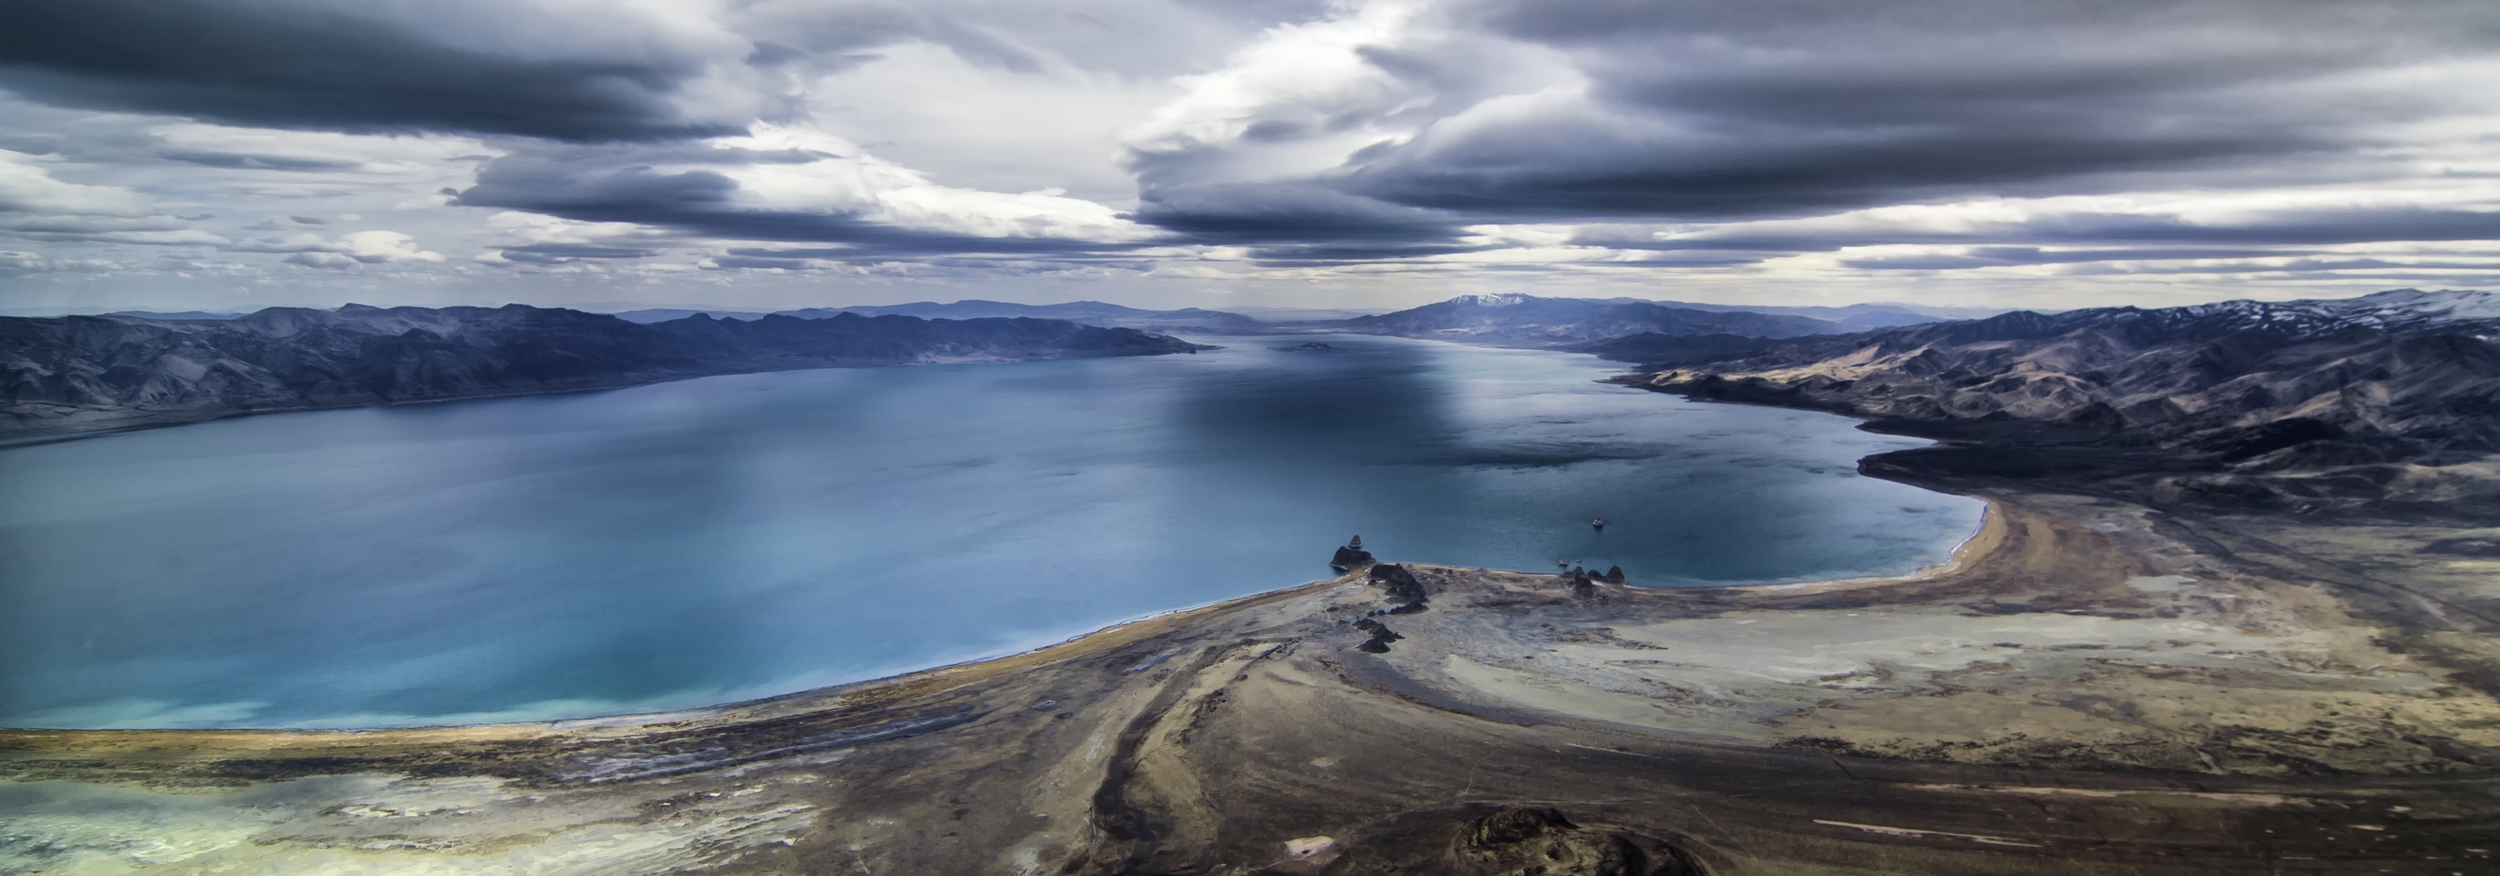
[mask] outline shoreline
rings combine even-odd
[[[1177,624],[1198,616],[1256,604],[1297,593],[1361,580],[1362,569],[1338,576],[1198,605],[1143,614],[1031,648],[970,658],[892,674],[764,696],[670,710],[536,720],[350,728],[241,727],[224,728],[40,728],[0,726],[0,741],[13,734],[151,733],[348,735],[505,730],[516,732],[533,729],[557,732],[583,729],[646,726],[718,718],[725,714],[788,702],[811,701],[821,708],[855,692],[886,686],[913,684],[925,676],[970,673],[973,678],[1042,660],[1061,659],[1050,654],[1082,655],[1089,640],[1122,641],[1117,634],[1142,624]],[[1939,561],[1902,574],[1785,582],[1725,584],[1695,587],[1631,587],[1634,592],[1778,591],[1803,593],[1914,582],[1951,574],[1989,548],[1981,541],[2000,525],[1997,501],[1971,495],[1984,503],[1979,524]],[[1473,572],[1520,577],[1551,577],[1548,573],[1409,563],[1410,567],[1448,573]],[[982,671],[993,663],[999,668]]]
[[[182,735],[199,742],[211,739],[273,737],[308,739],[321,737],[350,740],[405,734],[411,742],[443,740],[524,739],[576,731],[629,730],[751,720],[797,711],[849,707],[948,689],[1025,668],[1085,656],[1166,632],[1166,627],[1224,611],[1244,608],[1354,581],[1360,576],[1348,575],[1137,617],[1026,650],[954,662],[878,677],[717,704],[663,711],[525,721],[362,728],[0,728],[0,752],[23,737]]]
[[[700,695],[680,699],[663,695],[619,697],[622,708],[572,709],[560,697],[542,696],[539,700],[557,708],[531,709],[528,702],[505,708],[478,709],[468,715],[414,716],[379,714],[389,710],[367,709],[368,717],[381,719],[365,721],[337,720],[321,715],[299,720],[293,716],[280,716],[258,726],[244,725],[173,727],[149,726],[155,715],[126,713],[89,715],[103,720],[81,727],[61,720],[58,724],[5,728],[29,731],[62,731],[99,730],[132,731],[145,729],[316,732],[354,732],[504,725],[534,725],[584,721],[614,722],[635,720],[636,716],[661,716],[689,714],[734,707],[752,702],[811,693],[915,674],[965,664],[1012,657],[1024,652],[1099,633],[1167,613],[1222,603],[1218,602],[1179,608],[1164,608],[1147,603],[1151,610],[1126,617],[1116,616],[1099,626],[1079,628],[1072,624],[1045,636],[1018,636],[998,643],[996,648],[941,653],[928,662],[910,662],[869,673],[836,675],[832,673],[815,674],[812,670],[779,672],[784,676],[804,681],[788,687],[739,684],[710,685],[711,691],[696,691]],[[1951,568],[1970,540],[1985,530],[1988,512],[1986,499],[1943,491],[1931,492],[1922,485],[1911,485],[1920,489],[1904,490],[1870,481],[1858,482],[1931,498],[1953,506],[1934,518],[1974,528],[1957,533],[1959,526],[1925,528],[1916,533],[1918,542],[1903,538],[1899,543],[1917,548],[1910,563],[1886,562],[1871,573],[1845,573],[1847,577],[1820,576],[1802,580],[1780,577],[1736,583],[1718,582],[1700,583],[1674,577],[1671,572],[1649,582],[1669,589],[1712,589],[1728,587],[1828,587],[1851,586],[1852,582],[1880,581],[1937,574],[1940,568]],[[1245,593],[1247,597],[1276,591],[1270,582],[1298,580],[1267,572],[1256,576],[1234,575],[1235,579],[1257,577],[1268,581],[1226,579],[1224,588],[1204,587],[1201,591]],[[1538,350],[1518,350],[1516,354],[1574,360],[1568,374],[1584,373],[1576,360],[1589,358],[1583,354],[1560,354]],[[1468,350],[1476,349],[1446,341],[1388,338],[1402,344],[1421,347],[1449,347]],[[1526,562],[1511,568],[1521,574],[1533,574],[1540,563]],[[1288,575],[1301,562],[1288,556],[1283,564]],[[29,714],[28,723],[49,719],[58,720],[59,716]],[[1847,478],[1847,469],[1830,464],[1834,476]],[[1454,558],[1480,563],[1497,557],[1467,558],[1463,553]],[[1973,509],[1961,498],[1975,498],[1980,508]],[[1609,386],[1601,391],[1620,396],[1618,389]],[[1835,462],[1846,461],[1852,453],[1831,458]],[[1772,568],[1759,570],[1778,574],[1777,563],[1771,563]],[[1305,585],[1307,581],[1286,585],[1282,590]],[[713,697],[702,693],[727,693],[732,695]],[[1978,509],[1975,519],[1961,517]],[[1630,404],[1641,405],[1638,396],[1632,396]],[[1151,366],[1158,371],[1168,368],[1168,364]],[[1874,519],[1873,515],[1858,513],[1858,517]],[[1624,562],[1631,564],[1637,559],[1625,556]],[[582,390],[582,392],[604,392],[608,389]],[[118,726],[106,720],[127,721]],[[1312,572],[1320,571],[1315,563],[1309,567]],[[1944,495],[1955,495],[1956,499],[1946,500]],[[600,697],[583,697],[585,701]],[[1915,568],[1902,568],[1916,563]],[[1792,565],[1822,565],[1798,563]]]

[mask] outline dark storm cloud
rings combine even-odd
[[[1245,246],[1260,261],[1296,263],[1362,261],[1416,257],[1468,251],[1478,248],[1460,243],[1463,231],[1449,214],[1358,197],[1315,183],[1288,182],[1268,184],[1174,186],[1147,193],[1133,219],[1171,231],[1199,244]]]
[[[1339,167],[1291,180],[1363,201],[1296,227],[1289,216],[1260,208],[1266,186],[1191,187],[1189,172],[1233,153],[1316,134],[1290,101],[1262,108],[1239,141],[1135,157],[1148,205],[1139,218],[1197,239],[1285,247],[1334,245],[1345,219],[1394,211],[1419,244],[1449,239],[1420,229],[1500,222],[1715,222],[1818,215],[1867,207],[1983,196],[2015,197],[2308,182],[2394,173],[2399,160],[2372,166],[2368,148],[2393,145],[2396,126],[2458,112],[2460,97],[2368,75],[2444,59],[2489,57],[2500,43],[2500,7],[2483,0],[2374,4],[2268,0],[2112,0],[2094,3],[2008,3],[2001,0],[1794,0],[1756,3],[1491,0],[1455,6],[1449,27],[1468,36],[1365,51],[1363,57],[1409,92],[1396,112],[1477,87],[1448,72],[1489,35],[1549,52],[1583,77],[1585,87],[1516,94],[1497,111],[1489,101],[1355,153]],[[2376,228],[2296,218],[2231,228],[2105,224],[2094,229],[2156,240],[2281,243],[2492,237],[2487,216],[2349,215]]]
[[[510,208],[589,221],[639,222],[647,218],[724,210],[737,189],[737,182],[716,171],[704,169],[671,172],[654,170],[648,161],[678,157],[667,153],[581,149],[521,151],[494,159],[480,166],[475,184],[457,193],[455,203],[466,206]]]
[[[804,259],[866,261],[948,254],[1059,254],[1071,256],[1132,250],[1142,245],[1040,237],[990,237],[901,227],[850,213],[759,209],[738,205],[739,182],[713,169],[660,170],[657,164],[704,162],[744,164],[803,163],[833,156],[820,152],[739,150],[673,145],[551,147],[520,151],[488,161],[479,170],[476,184],[457,193],[454,204],[526,211],[582,221],[632,223],[713,238],[827,245],[786,251],[741,250],[737,259],[783,260],[790,264],[740,266],[789,267]]]
[[[808,266],[808,261],[804,259],[776,259],[735,256],[712,258],[710,270],[805,270]]]
[[[596,53],[504,44],[502,52],[464,46],[413,23],[386,17],[394,6],[262,0],[13,0],[0,27],[0,84],[33,98],[59,104],[182,115],[246,125],[366,132],[438,131],[520,135],[575,141],[669,138],[722,133],[738,126],[684,119],[668,98],[702,71],[704,60],[651,39],[633,52]],[[568,32],[551,20],[521,16],[505,23],[524,39],[560,40]],[[449,18],[519,7],[518,3],[410,10]]]
[[[1575,244],[1634,250],[1691,251],[1827,252],[1855,246],[1970,243],[1975,239],[2012,246],[2213,245],[2308,247],[2410,241],[2471,241],[2500,239],[2500,212],[2417,208],[2287,209],[2229,224],[2201,224],[2170,216],[2081,212],[2045,215],[2025,221],[1989,224],[1971,230],[1950,232],[1810,223],[1741,224],[1663,240],[1638,228],[1604,227],[1584,229],[1572,240]],[[2112,249],[2110,258],[2153,258],[2151,249]],[[2190,248],[2179,252],[2237,251]],[[2225,256],[2190,255],[2179,258],[2220,258]]]
[[[2443,57],[2488,53],[2500,35],[2500,13],[2487,1],[2365,4],[2271,0],[2109,0],[2092,3],[2007,3],[2000,0],[1797,0],[1771,3],[1503,2],[1473,7],[1479,25],[1571,54],[1592,85],[1587,104],[1440,137],[1430,133],[1358,167],[1352,188],[1402,203],[1466,210],[1571,216],[1648,215],[1707,219],[1786,214],[1977,194],[2048,194],[2109,188],[2112,175],[2163,172],[2227,177],[2240,168],[2340,156],[2377,140],[2378,127],[2438,113],[2421,95],[2362,101],[2338,76]]]
[[[577,244],[537,244],[503,249],[499,252],[505,260],[538,265],[559,265],[585,260],[609,260],[646,258],[658,254],[656,250]]]
[[[2111,129],[2085,121],[1990,130],[1894,131],[1844,141],[1766,127],[1712,136],[1651,137],[1595,119],[1555,119],[1551,126],[1524,126],[1470,138],[1420,157],[1394,156],[1363,169],[1346,181],[1347,188],[1388,202],[1519,221],[1592,219],[1629,216],[1716,219],[1805,214],[1974,194],[2048,194],[2075,191],[2073,177],[2128,170],[2176,170],[2326,148],[2326,144],[2293,134],[2217,131],[2201,137],[2172,134],[2135,142],[2108,135]]]
[[[229,169],[261,169],[303,171],[330,171],[356,168],[359,162],[351,161],[318,159],[289,156],[259,155],[199,150],[166,149],[157,151],[158,157],[173,161]]]
[[[2116,249],[2044,250],[2038,247],[1982,246],[1963,254],[1926,254],[1841,260],[1845,267],[1885,270],[1936,270],[2025,265],[2090,263],[2097,262],[2179,260],[2216,260],[2274,258],[2297,254],[2263,249]]]

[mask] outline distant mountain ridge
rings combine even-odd
[[[229,320],[163,320],[123,317],[0,318],[0,439],[204,419],[246,412],[352,406],[619,387],[699,376],[762,371],[948,361],[994,361],[1183,353],[1203,347],[1158,334],[1031,318],[938,319],[844,314],[817,320],[774,315],[748,321],[690,317],[641,325],[611,315],[515,305],[493,308],[271,308]]]
[[[1196,308],[1154,310],[1090,301],[1038,305],[971,299],[953,302],[806,308],[773,312],[800,318],[825,318],[841,312],[935,318],[1025,317],[1063,319],[1091,325],[1145,329],[1233,332],[1334,330],[1499,345],[1573,349],[1643,334],[1678,338],[1717,334],[1749,338],[1782,338],[1808,334],[1829,334],[1938,321],[1969,313],[1886,303],[1802,307],[1704,304],[1624,298],[1600,299],[1552,298],[1507,293],[1465,296],[1386,314],[1267,308],[1256,314]],[[704,313],[716,318],[757,319],[764,312],[685,309],[623,311],[616,315],[635,322],[657,322]],[[1716,353],[1732,347],[1724,344],[1704,346]]]
[[[930,319],[1031,318],[1066,320],[1094,326],[1146,329],[1246,330],[1261,326],[1260,320],[1239,314],[1196,308],[1150,310],[1092,301],[1036,305],[973,299],[948,303],[918,302],[904,304],[806,308],[772,312],[778,315],[806,319],[826,319],[845,312],[868,316],[896,315]],[[629,321],[649,323],[677,319],[701,313],[720,318],[751,320],[767,315],[760,312],[676,309],[625,311],[616,315]]]
[[[1499,345],[1574,350],[1640,333],[1673,336],[1725,335],[1758,338],[1777,338],[1839,333],[1845,329],[1834,321],[1801,316],[1690,308],[1629,299],[1602,300],[1536,297],[1517,293],[1465,296],[1392,313],[1304,325],[1343,331]]]
[[[2291,509],[2437,507],[2471,501],[2500,514],[2500,296],[2480,292],[2395,290],[2353,299],[2274,302],[2234,301],[2174,308],[2095,308],[2048,315],[2028,312],[1823,338],[1803,338],[1658,371],[1638,380],[1645,387],[1699,397],[1824,409],[1872,419],[1883,428],[1981,446],[2053,450],[2149,499]],[[2108,452],[2086,464],[2071,452]]]
[[[1844,331],[1861,331],[1959,319],[1983,318],[2005,312],[2007,308],[1945,307],[1886,302],[1822,306],[1804,306],[1700,303],[1668,300],[1647,301],[1669,307],[1722,312],[1741,312],[1808,317],[1833,323]],[[1622,302],[1641,301],[1645,299],[1618,298],[1604,300]]]

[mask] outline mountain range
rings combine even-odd
[[[1199,331],[1343,331],[1594,352],[1648,365],[1635,384],[1696,397],[1806,407],[1868,418],[1876,429],[1940,438],[1944,447],[1874,458],[1868,466],[1970,465],[2129,492],[2143,500],[2307,509],[2500,507],[2500,297],[2478,292],[2397,290],[2348,300],[2234,301],[2175,308],[2103,308],[1946,321],[1889,305],[1811,316],[1641,302],[1478,294],[1388,314],[1283,323],[1206,310],[1151,311],[1092,302],[1040,306],[978,301],[799,311],[734,319],[652,312],[618,316],[532,307],[269,309],[235,318],[169,319],[122,315],[0,319],[0,437],[19,437],[211,418],[245,412],[377,404],[616,387],[711,374],[934,361],[985,361],[1181,353],[1201,346],[1134,328],[1019,316],[926,319],[917,314],[1054,313],[1096,321],[1192,320]],[[1833,317],[1917,322],[1857,331]]]
[[[1893,462],[1944,463],[2123,490],[2143,500],[2315,512],[2357,510],[2500,513],[2500,296],[2479,292],[2398,290],[2351,299],[2277,302],[2235,301],[2176,308],[2099,308],[2050,314],[2026,312],[1836,336],[1800,338],[1656,370],[1633,380],[1641,386],[1703,398],[1805,407],[1868,418],[1877,429],[1944,439],[1948,446],[1896,456]]]
[[[608,315],[516,305],[493,308],[272,308],[232,319],[172,320],[120,316],[0,319],[0,439],[206,419],[246,412],[352,406],[619,387],[714,374],[940,361],[992,361],[1181,353],[1205,348],[1159,334],[1033,318],[936,319],[842,314],[816,320],[771,314],[751,321],[694,316],[643,324]]]
[[[1633,335],[1650,334],[1673,336],[1721,335],[1763,338],[1781,338],[1846,331],[1838,322],[1813,317],[1744,311],[1708,310],[1645,301],[1547,298],[1517,294],[1469,295],[1393,313],[1306,324],[1311,328],[1511,346],[1574,349]]]
[[[1161,331],[1248,333],[1267,331],[1343,331],[1509,346],[1597,350],[1629,360],[1658,361],[1660,351],[1698,349],[1716,353],[1738,348],[1735,338],[1775,338],[1852,332],[1997,312],[1929,308],[1895,304],[1859,304],[1840,307],[1799,307],[1703,304],[1623,298],[1601,299],[1551,298],[1517,294],[1466,295],[1393,313],[1365,314],[1320,310],[1262,309],[1250,314],[1206,309],[1150,310],[1091,301],[1037,305],[981,300],[809,308],[774,312],[800,318],[825,318],[840,313],[948,318],[1021,317],[1064,319],[1084,324]],[[756,319],[762,312],[680,309],[622,311],[618,316],[635,322],[658,322],[704,313],[717,318]],[[1695,348],[1691,342],[1658,340],[1724,336]],[[1618,341],[1625,345],[1602,350],[1594,346]]]
[[[896,315],[930,319],[1029,318],[1065,320],[1087,325],[1163,331],[1176,330],[1218,331],[1251,329],[1260,325],[1260,320],[1240,314],[1196,308],[1173,310],[1150,310],[1092,301],[1037,305],[970,299],[948,303],[920,302],[892,305],[872,305],[808,308],[772,312],[777,315],[806,319],[823,319],[846,313],[868,316]],[[716,318],[750,320],[767,315],[759,312],[674,309],[624,311],[616,315],[630,321],[648,323],[679,319],[702,312]]]

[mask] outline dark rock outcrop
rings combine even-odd
[[[1369,638],[1357,646],[1357,650],[1377,654],[1386,653],[1390,650],[1389,643],[1405,638],[1376,619],[1365,617],[1353,622],[1356,629],[1369,633]]]
[[[1516,876],[1563,876],[1700,876],[1701,868],[1686,855],[1667,844],[1628,833],[1585,829],[1550,807],[1506,807],[1477,819],[1456,844],[1455,857],[1473,865],[1472,872]]]
[[[206,419],[248,412],[368,405],[620,387],[715,374],[940,361],[991,361],[1165,354],[1194,351],[1200,346],[1149,332],[1038,319],[927,320],[902,316],[716,320],[704,315],[642,325],[609,315],[522,306],[387,309],[350,304],[333,311],[276,307],[228,320],[174,320],[127,317],[0,318],[0,438]]]
[[[1614,584],[1622,584],[1626,582],[1626,575],[1618,564],[1610,567],[1607,571],[1598,577],[1598,580]]]
[[[1390,598],[1412,606],[1420,606],[1428,602],[1428,594],[1423,582],[1406,566],[1395,564],[1374,564],[1367,575],[1371,583],[1383,586]]]
[[[1435,874],[1439,876],[1706,876],[1713,870],[1703,862],[1724,862],[1725,858],[1689,837],[1601,821],[1602,814],[1579,819],[1545,806],[1472,804],[1445,809],[1406,811],[1337,835],[1338,856],[1319,872],[1334,874]],[[1277,868],[1260,872],[1310,872]]]

